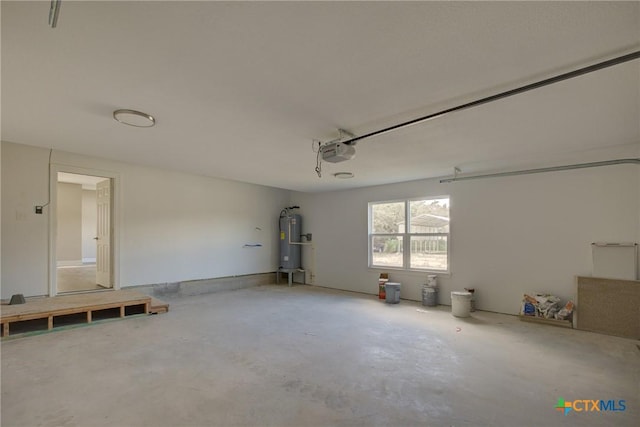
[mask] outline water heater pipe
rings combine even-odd
[[[291,222],[289,221],[287,221],[288,227],[288,242],[289,244],[305,246],[309,246],[313,245],[313,242],[309,242],[305,243],[301,242],[292,242],[291,239]]]

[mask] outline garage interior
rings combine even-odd
[[[640,259],[640,2],[81,2],[55,1],[1,2],[1,293],[2,303],[1,420],[3,426],[150,425],[392,426],[635,425],[640,417]],[[52,312],[32,331],[8,313],[46,303],[102,297],[117,305],[58,312],[65,320],[58,322]],[[558,297],[557,309],[575,304],[572,316],[525,316],[527,296]],[[380,296],[383,275],[400,284],[399,303]],[[457,316],[457,293],[472,288],[474,311]],[[437,306],[424,305],[425,283],[437,279]],[[131,293],[143,308],[127,310],[118,293]]]

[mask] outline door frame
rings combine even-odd
[[[111,230],[111,242],[112,248],[111,273],[113,284],[111,290],[120,290],[120,264],[119,260],[120,224],[120,175],[116,172],[92,168],[85,168],[68,165],[52,163],[50,169],[50,195],[49,218],[49,296],[53,297],[58,294],[57,285],[57,203],[57,194],[58,172],[64,172],[82,175],[97,176],[111,179],[112,185]]]

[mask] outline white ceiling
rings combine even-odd
[[[580,160],[596,160],[640,150],[640,65],[638,60],[357,143],[355,160],[337,164],[325,163],[321,180],[314,172],[316,158],[311,141],[336,139],[339,127],[360,135],[397,123],[640,49],[640,2],[62,2],[57,29],[47,27],[49,2],[2,2],[2,140],[105,158],[302,191],[322,191],[450,175],[457,166],[467,173]],[[110,115],[118,108],[137,109],[156,116],[157,126],[141,130],[117,123]],[[341,181],[330,175],[338,171],[353,171],[355,178]]]

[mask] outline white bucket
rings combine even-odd
[[[400,303],[400,291],[401,283],[387,282],[385,285],[386,303],[395,304]]]
[[[472,294],[468,292],[457,292],[453,291],[455,292],[451,292],[452,311],[452,315],[456,317],[469,317],[471,309],[471,300]]]
[[[471,312],[475,312],[476,310],[476,305],[475,307],[476,301],[476,299],[475,288],[464,288],[465,290],[466,291],[471,293],[472,294],[471,301]]]

